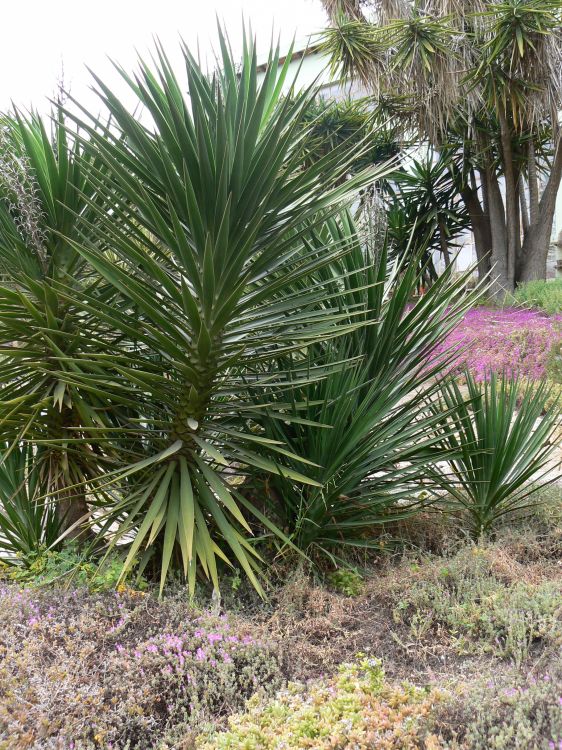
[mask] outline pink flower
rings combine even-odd
[[[490,371],[510,373],[514,372],[531,379],[540,379],[544,377],[547,363],[551,348],[556,339],[562,337],[562,315],[550,317],[537,311],[508,308],[500,310],[481,307],[470,310],[455,330],[450,333],[444,342],[435,352],[436,356],[444,356],[444,369],[460,366],[468,366],[478,381],[486,378]],[[461,350],[460,357],[455,359],[451,354]]]

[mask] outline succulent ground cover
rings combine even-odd
[[[477,379],[483,379],[490,370],[500,373],[504,371],[534,380],[542,379],[547,376],[553,348],[562,337],[562,313],[550,316],[541,311],[514,307],[494,308],[481,306],[473,308],[467,312],[459,326],[449,335],[439,351],[451,350],[460,355],[459,362],[468,366]]]

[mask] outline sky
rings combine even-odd
[[[213,61],[213,47],[216,43],[216,17],[223,22],[235,50],[239,45],[243,18],[250,20],[258,42],[258,51],[267,52],[272,31],[280,35],[282,47],[288,45],[292,38],[303,40],[327,24],[320,0],[94,0],[18,0],[11,2],[4,0],[2,4],[2,42],[0,46],[0,111],[8,110],[13,102],[19,107],[26,109],[32,106],[42,112],[49,111],[48,98],[53,96],[62,77],[65,87],[90,110],[98,108],[96,96],[90,90],[92,79],[87,67],[95,71],[110,87],[126,96],[125,89],[108,58],[112,58],[129,70],[133,69],[138,52],[145,56],[152,49],[154,35],[160,39],[173,62],[179,61],[179,37],[183,38],[193,50],[199,46],[201,58]]]

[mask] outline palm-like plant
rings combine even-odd
[[[145,125],[98,79],[99,93],[112,116],[112,128],[101,132],[82,122],[89,135],[88,147],[99,155],[112,179],[101,176],[97,188],[103,204],[96,211],[103,242],[98,244],[91,223],[83,222],[83,240],[72,245],[114,289],[115,299],[105,305],[88,292],[81,295],[84,310],[120,335],[120,343],[106,355],[97,355],[90,373],[68,376],[76,386],[102,391],[135,412],[120,424],[120,438],[114,441],[121,467],[96,485],[109,487],[119,498],[96,520],[107,529],[118,523],[110,543],[131,542],[125,571],[142,552],[146,558],[157,548],[161,559],[161,586],[172,562],[181,564],[192,591],[198,569],[218,587],[217,558],[238,563],[258,588],[258,555],[250,541],[253,522],[274,530],[273,524],[248,501],[241,486],[247,474],[258,471],[315,484],[306,474],[307,456],[298,456],[260,432],[258,416],[266,408],[271,416],[288,420],[295,418],[279,394],[287,384],[282,376],[266,366],[284,353],[304,356],[310,343],[341,335],[357,326],[347,313],[322,304],[329,291],[314,274],[346,251],[335,242],[303,252],[305,235],[377,175],[376,170],[342,181],[357,150],[345,143],[312,164],[302,164],[302,154],[311,126],[302,123],[315,91],[280,96],[289,62],[280,67],[278,53],[272,53],[263,79],[259,83],[254,43],[247,40],[241,66],[237,69],[225,39],[221,36],[222,70],[208,77],[185,47],[188,99],[161,48],[154,71],[143,61],[134,79],[121,72],[147,113]],[[252,395],[267,388],[272,395],[268,402],[257,405]],[[100,431],[100,440],[115,434]]]
[[[445,381],[442,386],[440,401],[432,405],[433,414],[445,413],[441,426],[445,433],[440,444],[446,458],[446,468],[437,467],[434,478],[452,500],[453,506],[464,509],[467,520],[468,529],[474,538],[492,532],[499,522],[513,514],[535,507],[534,495],[540,488],[556,479],[556,473],[544,470],[555,446],[560,410],[557,402],[545,410],[549,386],[544,382],[536,390],[529,386],[521,392],[516,377],[490,375],[490,379],[482,383],[476,382],[470,372],[465,372],[468,394],[454,381]]]
[[[84,155],[79,141],[69,138],[60,109],[50,129],[37,115],[4,117],[0,124],[0,380],[2,387],[0,406],[0,437],[7,445],[1,463],[24,441],[32,441],[37,448],[35,455],[40,493],[56,501],[60,520],[73,536],[79,532],[78,524],[88,511],[85,493],[76,487],[95,474],[101,457],[92,450],[86,434],[103,422],[103,397],[91,391],[73,387],[67,379],[69,373],[79,369],[78,359],[96,349],[100,341],[100,327],[77,308],[71,297],[60,295],[56,285],[64,283],[78,298],[83,288],[104,297],[99,281],[70,243],[77,223],[89,209],[94,193],[88,172],[97,159]],[[104,333],[104,346],[109,334]]]
[[[345,309],[350,321],[360,319],[363,325],[344,337],[309,345],[305,362],[293,356],[283,357],[279,365],[291,384],[293,421],[264,420],[267,437],[284,442],[295,455],[306,455],[313,463],[308,472],[317,484],[301,485],[282,475],[266,477],[262,491],[276,511],[282,526],[296,546],[309,554],[325,554],[334,562],[341,561],[344,548],[378,546],[377,533],[382,524],[411,511],[422,488],[424,468],[434,455],[438,437],[435,427],[439,415],[432,414],[427,405],[435,388],[434,377],[441,364],[432,353],[478,293],[462,294],[468,275],[454,280],[450,266],[423,298],[411,304],[421,276],[418,262],[388,264],[384,250],[378,259],[371,258],[349,215],[331,220],[313,238],[318,246],[335,242],[349,246],[349,253],[327,270],[318,273],[318,284],[326,283],[325,275],[337,273],[328,302],[336,315]],[[299,385],[299,376],[305,366],[311,371],[316,367],[326,367],[325,376]]]
[[[386,191],[389,197],[389,237],[394,243],[399,255],[403,255],[411,245],[415,248],[424,248],[431,258],[435,252],[442,254],[445,265],[449,265],[455,241],[469,225],[468,213],[460,197],[462,186],[458,177],[459,173],[449,154],[442,152],[436,156],[431,150],[425,157],[411,160],[408,168],[396,173],[395,178],[386,182]]]
[[[497,291],[512,290],[515,282],[545,277],[547,255],[558,188],[562,177],[562,133],[558,114],[562,105],[562,83],[559,72],[562,61],[562,14],[559,0],[481,0],[477,2],[368,0],[360,5],[353,0],[323,0],[334,24],[325,36],[325,47],[346,77],[359,76],[371,90],[376,101],[386,106],[387,93],[399,91],[406,105],[395,113],[407,133],[417,132],[420,141],[428,139],[437,150],[451,143],[451,131],[464,127],[458,155],[466,162],[462,172],[467,178],[461,193],[471,215],[479,261],[489,253],[498,279]],[[525,140],[527,167],[520,169],[517,143]],[[546,167],[544,188],[540,196],[539,172]],[[541,149],[545,131],[550,134],[548,149]]]
[[[28,443],[15,447],[5,459],[0,453],[0,559],[4,562],[13,564],[44,547],[50,547],[60,538],[63,526],[55,504],[41,499],[41,488],[32,445]]]

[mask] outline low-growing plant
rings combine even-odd
[[[448,747],[454,750],[560,750],[562,746],[562,675],[559,662],[550,669],[535,676],[523,677],[519,674],[493,679],[462,691],[460,699],[451,704],[443,703],[437,707],[436,716],[441,731],[450,743]]]
[[[61,585],[70,584],[96,592],[112,590],[119,585],[126,586],[133,580],[134,568],[127,577],[122,576],[123,560],[116,554],[108,556],[101,561],[85,556],[75,543],[67,543],[61,550],[38,549],[21,558],[22,565],[13,567],[9,573],[9,579],[22,584],[36,586],[50,584]],[[147,587],[146,581],[141,577],[136,577],[134,586],[141,590]]]
[[[395,622],[407,624],[413,637],[422,640],[444,628],[459,653],[488,653],[511,660],[520,666],[538,644],[551,649],[562,644],[562,585],[558,582],[550,580],[533,583],[525,581],[505,582],[495,573],[492,551],[479,547],[464,549],[453,557],[424,567],[421,573],[410,578],[394,611]]]
[[[547,366],[553,342],[562,339],[562,316],[548,316],[540,311],[510,307],[500,309],[487,306],[481,306],[470,309],[462,321],[449,335],[437,351],[452,350],[460,352],[459,358],[453,365],[456,371],[459,364],[470,370],[477,380],[485,379],[491,371],[500,374],[504,372],[516,374],[521,377],[536,380],[544,378],[547,373]]]
[[[558,429],[560,410],[557,402],[547,408],[548,386],[544,383],[521,392],[516,378],[505,375],[498,379],[492,371],[488,380],[478,382],[468,370],[464,373],[468,394],[453,380],[443,381],[440,401],[433,406],[434,413],[443,412],[443,437],[437,461],[446,461],[447,468],[443,469],[436,465],[433,476],[437,484],[447,492],[452,501],[443,501],[447,507],[463,508],[467,531],[475,538],[493,532],[500,522],[514,513],[533,510],[535,503],[534,495],[540,488],[556,479],[556,474],[549,475],[543,471],[556,445],[554,437]]]
[[[229,730],[200,740],[200,750],[267,750],[313,748],[317,750],[331,750],[335,748],[383,748],[387,750],[436,750],[442,746],[437,738],[427,730],[428,715],[442,697],[438,691],[419,689],[407,683],[399,687],[387,684],[380,660],[360,657],[358,663],[342,665],[336,677],[307,687],[293,683],[273,699],[265,703],[256,697],[249,701],[246,713],[229,718]]]
[[[363,591],[363,578],[358,571],[348,568],[340,568],[330,573],[327,577],[330,584],[333,589],[348,596],[357,596]]]
[[[282,687],[283,679],[279,653],[239,620],[194,609],[187,604],[185,596],[158,601],[146,593],[130,591],[95,594],[86,590],[20,589],[13,585],[0,586],[0,748],[25,750],[55,748],[134,750],[178,746],[179,738],[199,731],[209,722],[221,722],[227,714],[244,709],[245,701],[257,692],[265,696]]]
[[[562,313],[562,279],[556,279],[554,280],[535,280],[518,285],[513,295],[517,302],[541,309],[548,313],[553,315]]]

